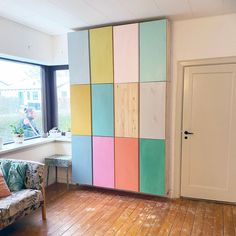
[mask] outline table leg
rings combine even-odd
[[[57,171],[57,165],[55,168],[56,182],[57,184],[57,174],[58,176]]]
[[[50,166],[47,166],[47,185],[48,187],[49,177],[49,172]]]
[[[69,192],[69,167],[67,167],[67,189]]]

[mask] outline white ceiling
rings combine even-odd
[[[206,16],[225,14],[236,12],[236,0],[0,0],[0,16],[52,35],[63,34],[76,28],[80,28],[110,23],[129,21],[148,18],[161,17],[168,17],[171,19],[185,19]]]

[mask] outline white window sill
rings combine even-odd
[[[28,148],[45,144],[53,142],[71,142],[71,138],[65,137],[53,138],[47,137],[49,138],[38,138],[25,141],[21,144],[15,144],[15,143],[3,145],[3,147],[0,151],[0,157],[2,153],[3,154],[4,154],[17,151],[20,150]]]

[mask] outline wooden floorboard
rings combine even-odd
[[[236,206],[233,205],[200,200],[180,199],[171,200],[157,197],[150,197],[113,191],[90,188],[83,188],[79,189],[73,185],[68,192],[65,184],[56,184],[48,187],[46,191],[47,205],[47,221],[42,221],[40,209],[30,215],[25,217],[1,231],[0,236],[44,236],[48,235],[55,236],[63,235],[64,236],[77,235],[94,236],[92,235],[105,236],[122,235],[157,236],[181,235],[224,236],[236,236]]]

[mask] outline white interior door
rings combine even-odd
[[[223,201],[236,202],[236,64],[226,64],[224,65],[216,65],[189,67],[185,68],[184,75],[184,91],[182,137],[182,165],[181,194],[183,196],[197,198],[217,200]],[[194,134],[185,134],[186,131]]]

